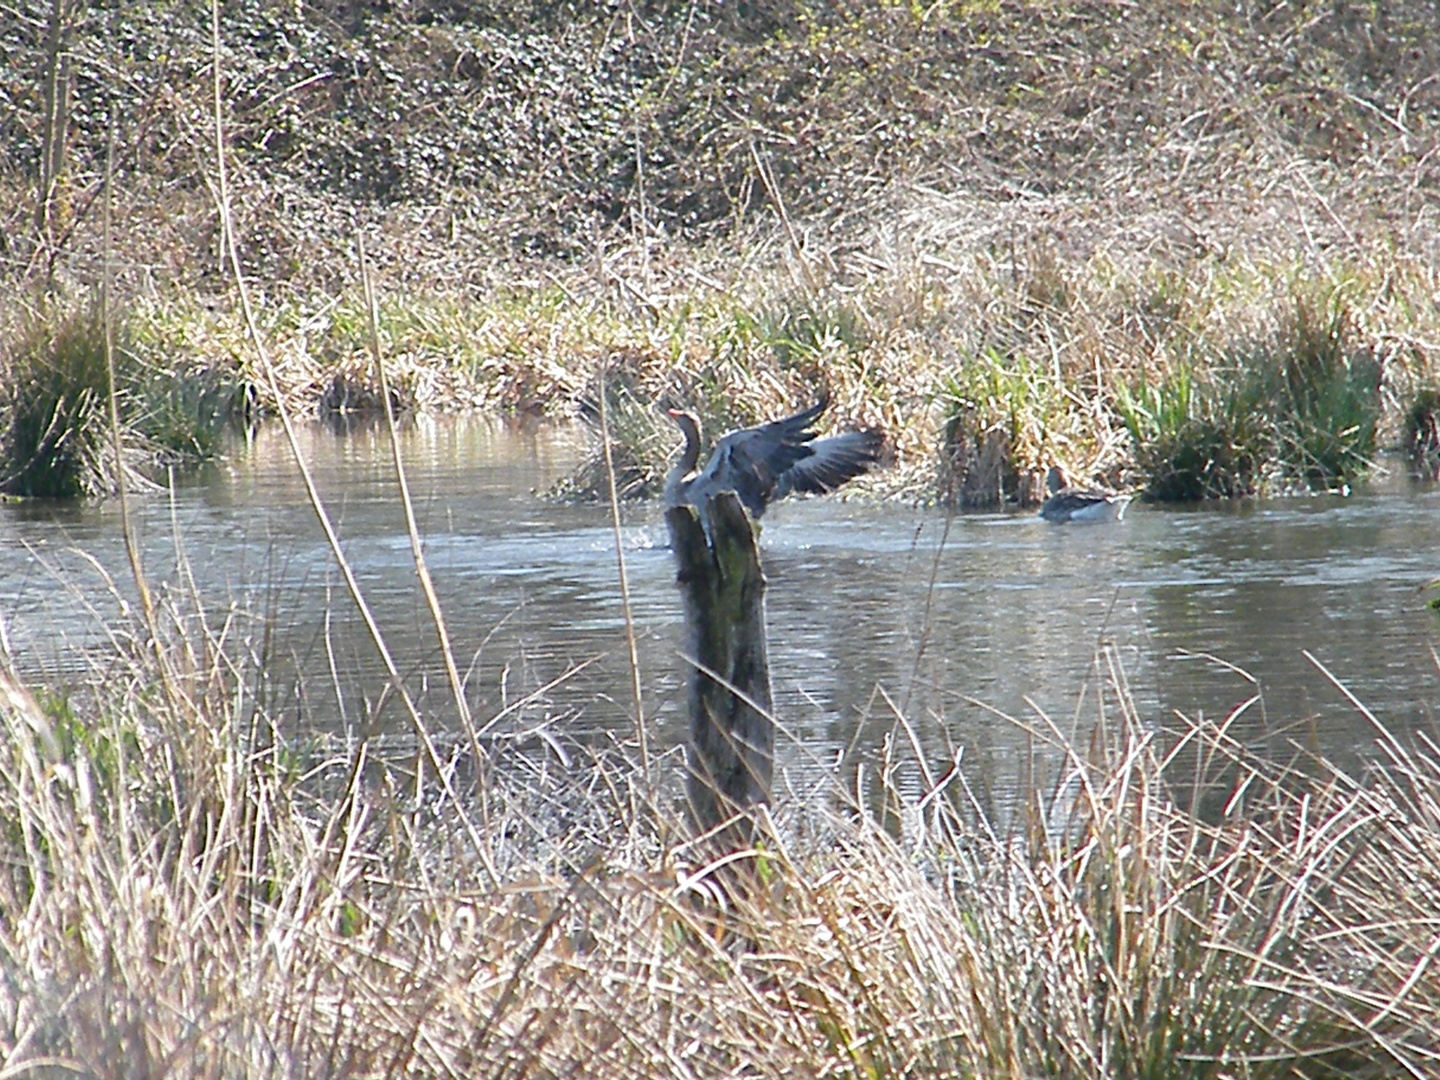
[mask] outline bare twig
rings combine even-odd
[[[643,703],[640,668],[624,551],[624,542],[619,514],[618,497],[608,421],[606,373],[603,365],[599,372],[599,417],[611,515],[612,529],[617,562],[617,569],[625,627],[634,711],[635,729],[642,771],[648,785],[652,781]]]

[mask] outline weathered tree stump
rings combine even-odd
[[[773,769],[773,707],[768,665],[763,600],[765,586],[753,523],[736,496],[725,492],[705,503],[706,526],[692,506],[671,507],[667,516],[688,629],[690,669],[687,700],[690,724],[688,793],[694,824],[700,832],[720,828],[726,839],[749,844],[754,831],[748,808],[769,801]]]

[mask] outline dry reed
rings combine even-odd
[[[29,689],[10,668],[0,674],[0,809],[6,822],[0,893],[0,1065],[8,1074],[59,1068],[93,1076],[429,1075],[691,1077],[760,1076],[1158,1076],[1433,1075],[1440,985],[1433,963],[1440,870],[1440,756],[1428,741],[1408,749],[1381,731],[1379,763],[1366,776],[1346,776],[1318,761],[1304,774],[1254,762],[1228,740],[1225,722],[1160,734],[1122,707],[1086,748],[1065,748],[1066,778],[1054,791],[1031,792],[1027,835],[998,836],[974,817],[949,773],[926,799],[877,790],[868,803],[904,804],[898,833],[835,787],[820,806],[779,800],[767,842],[737,855],[745,888],[690,846],[661,842],[654,821],[681,835],[673,794],[655,795],[630,752],[568,745],[492,745],[492,771],[477,771],[463,742],[448,760],[451,795],[371,739],[324,756],[278,742],[253,697],[236,624],[177,610],[172,599],[160,614],[168,641],[159,653],[121,632],[88,691],[64,700]],[[477,800],[485,784],[487,869],[450,799]],[[1218,786],[1220,810],[1203,819],[1185,808],[1199,790]]]

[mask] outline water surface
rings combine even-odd
[[[1118,525],[1052,526],[1029,514],[966,515],[859,500],[788,501],[770,511],[763,530],[774,698],[787,735],[781,763],[798,781],[854,744],[873,756],[900,711],[929,756],[964,754],[974,775],[1003,789],[1027,774],[1038,732],[1088,732],[1120,673],[1142,718],[1158,726],[1227,714],[1258,688],[1263,698],[1237,721],[1235,735],[1261,752],[1284,756],[1298,743],[1351,762],[1371,745],[1373,728],[1304,655],[1308,651],[1394,731],[1432,730],[1440,690],[1435,653],[1440,628],[1420,588],[1440,572],[1440,490],[1392,477],[1351,496],[1166,509],[1138,506]],[[580,432],[473,419],[420,418],[404,432],[402,447],[425,547],[475,714],[504,731],[545,725],[584,737],[628,736],[634,722],[614,535],[606,506],[559,504],[536,495],[572,468],[583,446]],[[260,692],[285,731],[405,730],[405,716],[383,698],[384,671],[346,593],[279,429],[266,429],[172,493],[138,498],[136,517],[149,574],[165,589],[203,597],[212,626],[231,620],[228,641],[265,659]],[[106,654],[117,611],[132,593],[116,502],[89,505],[9,504],[0,509],[0,614],[15,661],[34,676],[63,682]],[[302,429],[303,448],[359,580],[415,697],[438,725],[454,715],[433,626],[418,587],[384,431],[366,428],[340,436],[317,424]],[[659,505],[623,506],[621,535],[638,637],[645,713],[661,743],[678,739],[683,696],[679,603]]]

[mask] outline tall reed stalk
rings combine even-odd
[[[1032,830],[1010,836],[975,818],[959,773],[933,768],[928,793],[880,788],[858,803],[845,777],[808,810],[779,793],[772,840],[747,854],[755,886],[742,893],[712,886],[722,868],[693,865],[683,844],[667,852],[618,827],[636,792],[652,792],[635,759],[574,744],[509,745],[489,776],[493,870],[479,860],[439,778],[372,740],[359,757],[254,741],[263,717],[235,624],[164,643],[201,662],[187,669],[118,634],[102,678],[64,699],[29,687],[9,668],[0,677],[0,866],[0,1030],[11,1032],[0,1065],[12,1074],[58,1065],[102,1078],[166,1072],[233,1076],[442,1074],[595,1077],[864,1076],[1249,1077],[1431,1075],[1440,1049],[1440,980],[1433,963],[1440,856],[1440,754],[1428,740],[1407,748],[1377,725],[1377,764],[1361,777],[1312,761],[1304,773],[1259,763],[1231,738],[1228,719],[1157,731],[1140,720],[1120,683],[1088,746],[1059,746],[1066,773],[1056,788],[1030,792]],[[176,677],[191,706],[182,721],[153,690]],[[678,803],[661,793],[641,820],[678,823]],[[160,625],[199,627],[169,597]],[[479,793],[456,778],[453,794],[469,802]],[[900,806],[890,827],[870,808]]]

